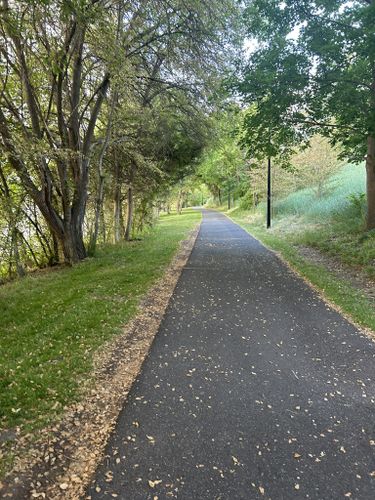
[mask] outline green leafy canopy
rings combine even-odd
[[[358,0],[349,2],[345,0],[247,0],[245,12],[245,21],[248,38],[256,40],[256,48],[246,61],[241,63],[237,75],[230,83],[231,88],[248,104],[252,105],[251,113],[246,113],[244,142],[249,149],[259,156],[272,155],[301,141],[305,141],[317,131],[329,137],[332,142],[343,144],[343,155],[354,161],[361,161],[366,153],[366,137],[375,135],[375,2],[371,0]]]

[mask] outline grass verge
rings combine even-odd
[[[122,326],[135,314],[140,299],[162,273],[176,252],[180,242],[200,220],[200,212],[186,211],[181,215],[163,216],[153,230],[140,241],[116,245],[108,245],[100,249],[95,258],[88,259],[75,267],[31,275],[21,280],[0,287],[0,409],[1,427],[0,436],[2,443],[11,437],[18,426],[25,432],[34,432],[54,421],[66,406],[79,398],[84,384],[89,380],[94,352],[105,342],[121,331]]]
[[[339,279],[325,267],[308,261],[299,254],[294,246],[294,242],[293,238],[289,239],[287,235],[280,236],[280,233],[267,230],[258,223],[249,223],[248,212],[237,209],[230,212],[230,217],[242,227],[263,243],[268,247],[280,253],[283,258],[288,262],[303,276],[319,289],[327,299],[337,306],[356,323],[375,332],[375,311],[372,305],[366,297],[357,289],[352,286],[349,282]]]

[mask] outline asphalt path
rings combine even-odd
[[[114,498],[133,500],[154,499],[225,500],[266,498],[277,499],[375,499],[375,371],[374,366],[375,344],[330,307],[301,279],[296,276],[273,254],[232,221],[217,212],[205,211],[201,229],[191,256],[180,278],[152,348],[132,389],[108,444],[106,455],[87,494],[93,499]]]

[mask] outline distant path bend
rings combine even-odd
[[[375,499],[375,371],[374,366],[375,344],[322,301],[312,289],[294,274],[273,254],[238,226],[220,213],[204,210],[202,226],[195,247],[178,283],[164,319],[140,374],[132,389],[107,448],[107,454],[88,493],[93,499],[114,498],[134,500],[177,498],[185,500],[290,499]]]

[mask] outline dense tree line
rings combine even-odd
[[[109,0],[30,0],[20,1],[0,0],[0,17],[1,84],[0,93],[0,245],[2,272],[22,274],[25,266],[61,262],[74,263],[95,249],[98,240],[130,238],[134,224],[142,227],[151,215],[156,197],[183,176],[206,142],[208,134],[208,114],[219,78],[227,65],[238,36],[236,1],[164,0],[115,1]]]
[[[374,36],[375,4],[373,0],[302,0],[269,1],[201,0],[0,0],[0,275],[23,275],[26,268],[63,262],[74,263],[94,252],[98,242],[127,240],[152,221],[156,206],[170,207],[172,198],[180,210],[191,192],[198,199],[197,185],[203,182],[220,205],[244,197],[256,204],[263,195],[264,161],[269,155],[277,159],[277,167],[290,169],[292,157],[299,174],[290,174],[293,183],[306,178],[326,177],[332,170],[318,165],[328,147],[321,137],[326,137],[343,158],[359,163],[366,158],[367,184],[367,229],[375,228],[375,52]],[[215,99],[223,101],[221,82],[240,52],[237,68],[225,82],[242,109],[227,104],[226,112],[218,112]],[[292,156],[300,145],[308,143],[318,132],[319,138],[313,140],[315,164]],[[251,49],[247,58],[239,50],[245,29]],[[193,182],[189,175],[197,170]]]
[[[252,114],[252,108],[242,109],[233,105],[211,117],[211,124],[212,136],[210,142],[203,150],[196,167],[194,177],[189,179],[183,186],[190,199],[194,199],[194,192],[198,187],[203,194],[204,190],[199,183],[204,183],[210,194],[205,193],[205,199],[209,204],[221,206],[225,205],[230,209],[235,203],[244,209],[256,208],[259,203],[266,200],[267,192],[267,163],[264,158],[257,158],[247,148],[247,121],[248,113]],[[333,147],[326,137],[317,134],[310,138],[309,146],[295,147],[293,151],[289,149],[287,157],[278,154],[273,165],[272,195],[276,200],[282,198],[295,191],[310,188],[316,197],[320,199],[329,194],[331,186],[331,177],[345,165],[341,159],[342,147]]]

